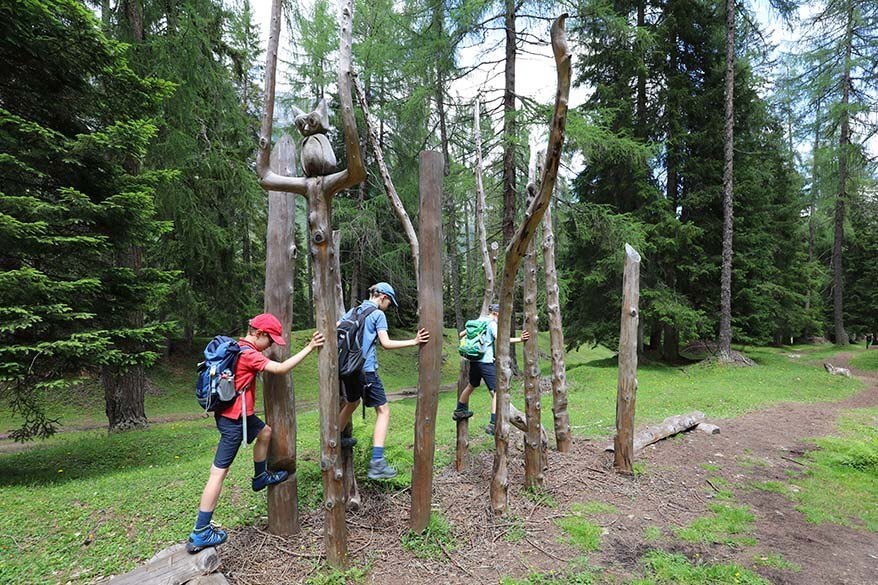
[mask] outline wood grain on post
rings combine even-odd
[[[455,470],[460,473],[466,467],[468,459],[469,436],[468,427],[469,419],[456,420],[456,443]],[[459,374],[457,384],[457,392],[458,402],[462,392],[468,384],[468,379],[470,363],[466,358],[460,358],[460,363]]]
[[[555,20],[551,29],[551,41],[557,69],[558,86],[552,123],[550,129],[546,163],[537,196],[526,211],[524,220],[507,246],[503,277],[500,289],[500,314],[498,320],[498,339],[504,341],[496,344],[497,384],[497,403],[495,433],[495,453],[490,495],[492,509],[497,515],[506,513],[508,481],[509,384],[511,376],[511,361],[509,344],[504,342],[510,338],[515,279],[518,268],[529,244],[533,239],[544,214],[554,188],[560,162],[566,124],[570,83],[570,67],[571,57],[564,30],[565,13]]]
[[[541,487],[543,483],[543,467],[542,446],[540,434],[541,422],[541,399],[539,383],[540,378],[538,338],[537,295],[537,269],[535,237],[528,246],[524,261],[524,311],[525,317],[524,330],[530,333],[530,338],[524,342],[524,382],[525,410],[527,430],[524,439],[525,487],[533,489]],[[528,206],[536,194],[536,185],[532,183],[528,185]]]
[[[639,316],[639,274],[641,257],[634,248],[626,243],[623,279],[623,293],[618,360],[618,376],[616,418],[616,434],[614,440],[614,466],[620,473],[633,474],[635,404],[637,385],[637,336]]]
[[[557,451],[568,452],[572,445],[571,431],[568,410],[564,340],[555,257],[555,243],[552,214],[552,203],[547,207],[543,221],[543,239],[542,244],[546,289],[546,297],[552,366],[552,399],[553,419]]]
[[[298,513],[296,462],[296,413],[292,374],[278,375],[265,372],[263,376],[263,397],[266,420],[272,431],[268,462],[271,469],[282,469],[290,473],[288,481],[268,487],[268,527],[270,533],[283,535],[296,533],[300,530]],[[276,316],[281,322],[287,346],[271,345],[269,356],[273,360],[282,362],[291,356],[291,339],[290,332],[293,315],[293,294],[295,263],[297,253],[295,233],[295,199],[286,192],[268,191],[268,219],[266,239],[266,253],[264,311]],[[292,138],[285,134],[278,142],[271,155],[271,166],[276,173],[283,176],[293,175],[295,168],[295,145]]]
[[[155,555],[150,561],[128,573],[114,577],[108,582],[113,585],[142,585],[146,583],[158,585],[175,585],[186,582],[196,577],[212,573],[219,568],[221,561],[214,547],[206,548],[196,554],[189,554],[186,550],[184,543],[180,543],[162,551]]]
[[[442,361],[442,342],[443,320],[442,251],[444,244],[442,232],[442,193],[444,160],[441,153],[433,151],[422,151],[420,155],[420,186],[419,239],[422,243],[419,282],[419,328],[426,328],[433,336],[428,343],[421,345],[419,353],[419,376],[414,435],[414,462],[412,474],[412,500],[410,514],[410,526],[413,531],[420,532],[426,528],[430,518],[435,444],[435,428]]]
[[[352,446],[342,446],[341,450],[343,477],[343,492],[347,510],[353,512],[360,511],[361,501],[355,474],[353,450]],[[334,229],[332,238],[333,244],[333,272],[335,296],[336,318],[338,321],[345,312],[341,279],[340,252],[341,232]],[[352,421],[348,421],[347,425],[341,430],[341,439],[348,439],[352,437]],[[347,402],[342,383],[340,381],[339,392],[339,411]]]

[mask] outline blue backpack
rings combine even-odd
[[[204,361],[198,364],[198,378],[196,384],[196,398],[200,406],[207,412],[222,411],[232,405],[237,397],[234,374],[237,361],[242,351],[250,348],[241,348],[234,339],[221,335],[213,338],[204,349]]]

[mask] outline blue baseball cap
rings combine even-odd
[[[389,283],[385,282],[379,282],[373,287],[376,292],[384,294],[388,296],[391,300],[394,306],[399,307],[397,300],[395,296],[395,292],[393,288]]]

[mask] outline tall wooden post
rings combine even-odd
[[[360,510],[361,500],[355,475],[353,451],[352,446],[342,446],[341,450],[343,477],[343,491],[347,510],[354,512]],[[332,235],[333,247],[333,273],[335,285],[335,303],[337,319],[341,318],[345,311],[341,278],[340,257],[340,248],[341,234],[340,230],[334,230]],[[352,435],[352,420],[341,430],[341,440],[350,439]],[[343,389],[340,384],[340,408],[347,403]]]
[[[410,523],[412,531],[421,532],[426,528],[430,517],[435,443],[435,427],[442,362],[443,293],[442,280],[442,251],[444,242],[441,222],[443,170],[444,164],[442,154],[435,151],[422,151],[420,155],[420,192],[419,235],[421,259],[419,275],[419,328],[427,329],[435,336],[432,341],[420,346],[418,395],[415,417],[414,446],[414,464],[412,474],[412,500],[410,514]]]
[[[265,373],[263,398],[267,422],[273,430],[269,453],[269,464],[272,469],[283,469],[289,473],[289,480],[268,488],[268,507],[269,531],[274,534],[291,534],[299,531],[296,464],[296,415],[292,376]],[[293,294],[295,263],[297,252],[295,234],[295,200],[286,193],[269,190],[266,252],[264,310],[278,317],[282,325],[286,346],[272,345],[269,356],[276,361],[283,361],[291,355],[290,334],[293,312]],[[278,142],[271,155],[271,166],[277,174],[290,177],[295,171],[295,143],[286,133]]]
[[[546,164],[540,183],[539,192],[525,213],[525,217],[506,249],[504,271],[499,297],[498,340],[506,340],[510,337],[514,287],[517,270],[529,244],[541,222],[555,185],[564,141],[569,96],[571,55],[564,30],[564,23],[568,15],[564,13],[555,20],[551,28],[551,39],[557,70],[558,86],[549,137]],[[511,374],[511,359],[508,343],[498,343],[496,347],[497,381],[497,403],[495,433],[495,450],[493,474],[490,490],[491,507],[495,514],[504,514],[507,509],[508,471],[508,440],[510,416],[509,385]]]
[[[616,434],[614,440],[614,465],[619,472],[633,474],[633,445],[636,391],[637,387],[637,335],[639,316],[639,274],[641,257],[634,248],[626,243],[623,279],[623,293],[618,360],[618,375],[616,421]]]
[[[538,320],[536,307],[537,295],[537,266],[535,246],[535,237],[528,244],[524,260],[524,281],[523,285],[525,322],[524,329],[531,335],[524,345],[524,380],[525,410],[527,430],[524,438],[525,486],[533,489],[541,487],[543,482],[543,467],[540,431],[541,427],[541,400],[539,384],[540,374],[538,352]],[[532,182],[528,187],[528,208],[535,195],[536,187]]]
[[[542,244],[546,289],[546,297],[552,366],[552,405],[557,451],[568,452],[572,444],[568,407],[564,340],[559,298],[559,291],[555,258],[555,243],[552,214],[552,203],[550,202],[543,219],[543,239]]]

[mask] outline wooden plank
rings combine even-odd
[[[639,316],[639,274],[641,257],[635,249],[626,243],[623,279],[623,298],[622,302],[618,362],[618,375],[616,417],[616,425],[614,465],[619,472],[633,474],[635,404],[637,387],[637,336]]]
[[[421,345],[419,353],[419,376],[414,435],[414,461],[412,473],[412,499],[410,513],[410,523],[412,531],[421,532],[426,528],[430,518],[435,442],[435,427],[442,362],[443,298],[442,274],[443,268],[442,253],[444,242],[441,222],[443,173],[444,164],[442,154],[434,151],[422,151],[420,155],[420,187],[419,240],[421,244],[421,259],[419,279],[419,328],[427,329],[433,336],[430,342]]]
[[[213,573],[209,575],[197,577],[194,579],[187,582],[186,585],[229,585],[228,581],[222,573]]]

